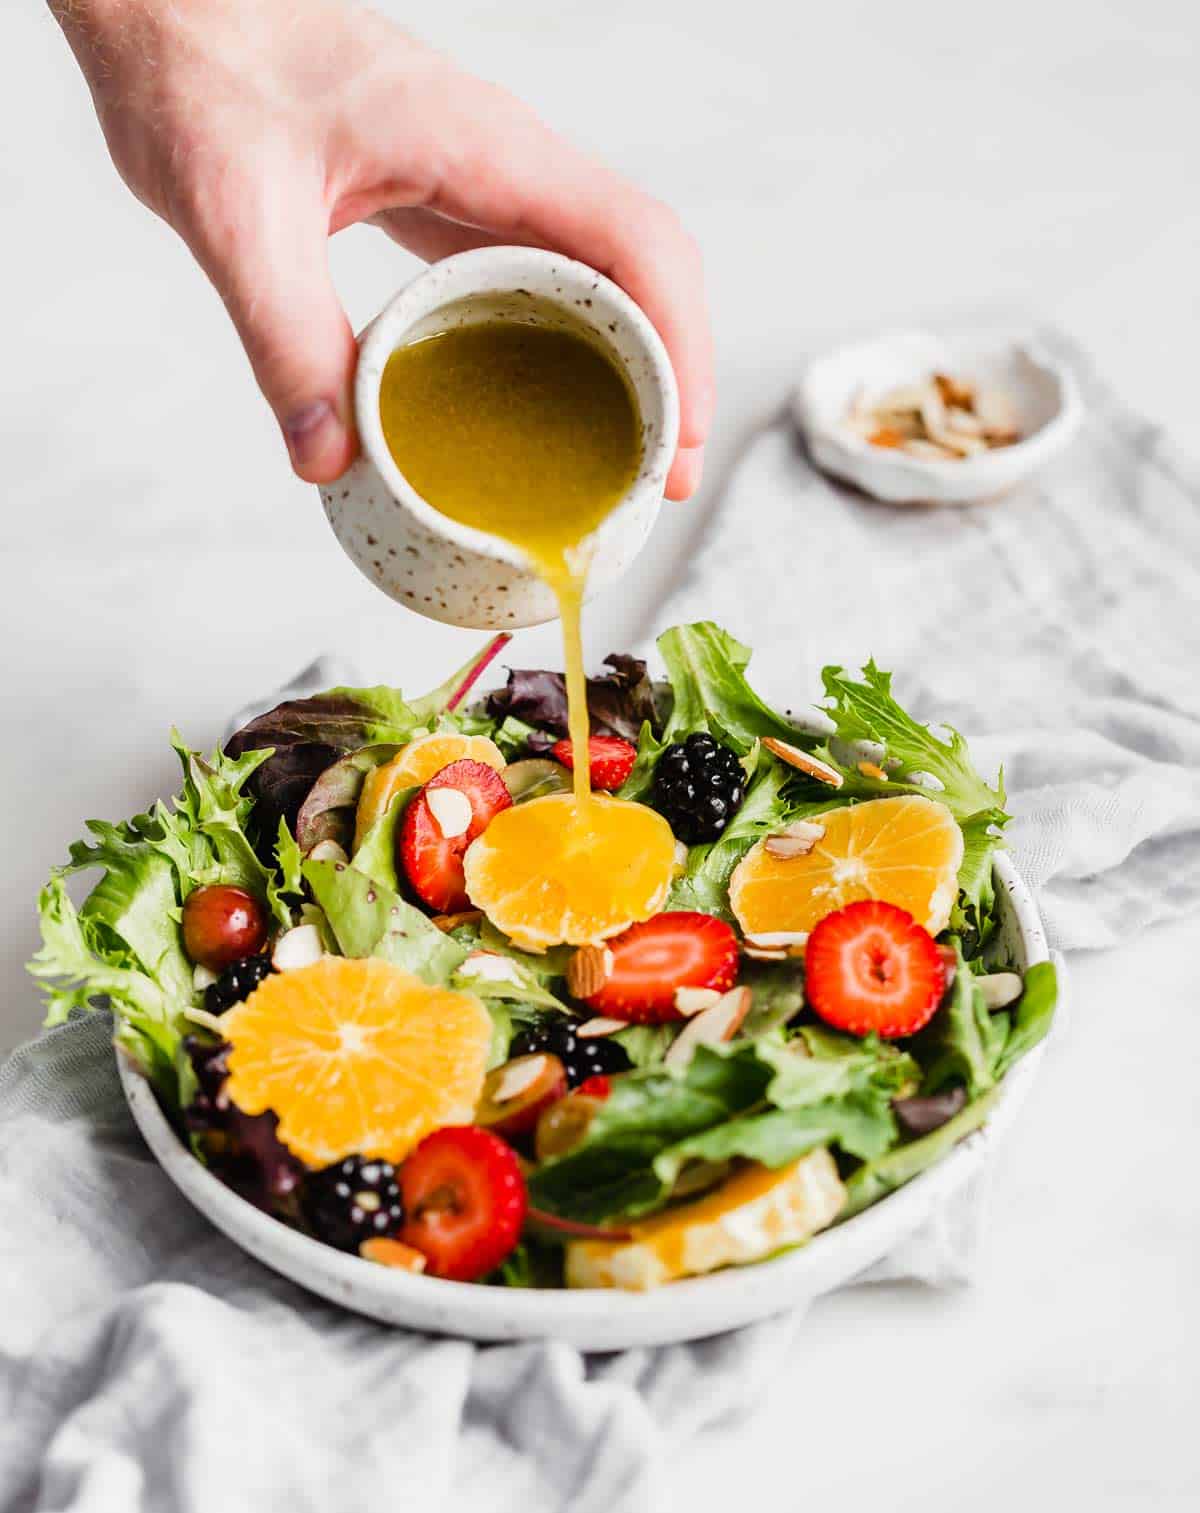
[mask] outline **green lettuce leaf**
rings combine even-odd
[[[778,962],[757,962],[747,959],[742,962],[738,983],[751,989],[751,1005],[740,1032],[745,1038],[754,1039],[768,1035],[779,1035],[799,1013],[804,1004],[803,969],[797,960]]]
[[[719,1162],[736,1157],[751,1159],[773,1168],[785,1165],[817,1147],[835,1144],[850,1156],[871,1160],[886,1151],[896,1140],[896,1124],[886,1098],[863,1093],[849,1094],[840,1099],[734,1119],[674,1145],[654,1159],[654,1174],[669,1188],[676,1182],[684,1166],[691,1161]]]
[[[961,822],[984,811],[1003,811],[1005,800],[1002,775],[996,788],[990,787],[975,770],[963,737],[947,727],[945,741],[910,716],[891,695],[892,677],[870,661],[864,667],[861,681],[853,679],[840,667],[827,665],[822,674],[827,700],[824,711],[835,724],[838,738],[848,743],[865,742],[884,747],[882,764],[897,763],[886,782],[862,775],[857,768],[839,765],[846,779],[843,791],[846,796],[881,796],[909,790],[929,796],[930,789],[904,781],[909,773],[930,773],[941,786],[936,795]]]
[[[28,968],[45,988],[48,1023],[60,1022],[73,1012],[106,1003],[115,1015],[115,1036],[172,1105],[179,1101],[178,1049],[188,1025],[183,1012],[197,1002],[191,965],[182,946],[181,906],[196,886],[219,884],[238,886],[264,899],[280,925],[291,925],[291,912],[283,896],[287,882],[259,861],[245,833],[252,803],[245,791],[265,752],[232,759],[217,753],[206,760],[172,736],[183,770],[183,788],[171,805],[159,801],[151,811],[119,824],[89,821],[90,839],[71,846],[69,863],[55,870],[39,901],[42,946]],[[93,871],[100,874],[82,907],[75,909],[64,882],[72,874]]]
[[[959,1083],[966,1088],[968,1099],[974,1099],[994,1086],[997,1080],[997,1062],[1007,1031],[989,1013],[970,967],[966,964],[959,940],[951,941],[956,953],[957,968],[952,991],[929,1023],[912,1041],[912,1051],[924,1069],[920,1089],[922,1095],[932,1094]]]
[[[644,1025],[631,1025],[609,1037],[625,1049],[633,1068],[650,1068],[660,1066],[667,1052],[677,1035],[677,1027],[670,1024]]]
[[[1023,993],[1011,1015],[1011,1022],[1005,1042],[997,1058],[995,1069],[997,1078],[1002,1077],[1025,1055],[1046,1036],[1053,1020],[1058,998],[1057,972],[1054,963],[1042,962],[1030,967],[1024,975]]]
[[[304,857],[287,824],[286,820],[281,817],[279,823],[276,842],[276,854],[281,879],[280,886],[281,892],[287,895],[297,896],[301,894],[303,889],[302,865]]]
[[[276,922],[286,928],[291,925],[291,910],[282,896],[284,889],[277,872],[262,863],[249,840],[247,830],[254,803],[248,790],[267,753],[254,751],[234,760],[217,751],[208,760],[186,747],[175,730],[171,741],[183,768],[185,782],[171,809],[160,803],[154,810],[154,821],[163,834],[156,844],[174,860],[182,902],[195,887],[220,884],[238,887],[265,899]]]
[[[161,980],[144,967],[137,954],[112,933],[100,911],[87,916],[77,911],[68,894],[62,871],[53,875],[38,897],[42,946],[28,965],[29,972],[45,986],[46,1024],[63,1023],[74,1010],[88,1010],[105,1003],[114,1013],[115,1038],[171,1104],[177,1102],[176,1054],[183,1029],[179,1010],[191,997],[190,968],[186,998],[181,999],[174,983],[185,963],[178,941],[178,928],[166,911],[158,956],[163,975]],[[175,903],[170,867],[161,859],[147,856],[140,870],[148,901],[158,900],[168,909]],[[126,887],[137,887],[131,871]]]
[[[874,1039],[861,1040],[813,1030],[798,1037],[792,1048],[767,1041],[739,1041],[726,1048],[700,1047],[685,1068],[648,1067],[617,1078],[579,1147],[539,1167],[529,1181],[533,1205],[579,1222],[597,1223],[618,1215],[636,1218],[667,1203],[681,1171],[693,1161],[718,1162],[739,1154],[780,1164],[820,1144],[837,1143],[850,1155],[875,1155],[896,1139],[890,1097],[913,1079],[915,1069],[907,1055]]]
[[[408,804],[419,789],[414,786],[397,791],[390,801],[386,810],[369,829],[360,846],[353,852],[352,863],[355,869],[394,892],[398,892],[401,886],[396,867],[396,830]]]
[[[999,1095],[999,1088],[993,1088],[933,1132],[895,1148],[863,1164],[846,1179],[847,1203],[839,1217],[839,1223],[851,1217],[906,1183],[939,1160],[964,1138],[985,1123]]]
[[[747,682],[745,675],[751,650],[711,621],[671,628],[658,638],[657,645],[668,673],[675,701],[663,738],[674,742],[695,731],[707,731],[744,754],[757,740],[768,735],[796,743],[799,734],[793,724],[766,704]]]
[[[912,1042],[912,1050],[924,1068],[920,1093],[932,1094],[954,1085],[963,1085],[970,1100],[990,1090],[1050,1029],[1057,998],[1057,977],[1053,963],[1038,963],[1025,974],[1023,992],[1014,1009],[989,1012],[970,966],[965,963],[960,943],[953,941],[958,957],[958,969],[950,996],[924,1030]]]
[[[782,793],[794,775],[793,770],[761,749],[742,804],[717,842],[690,846],[685,871],[672,884],[666,908],[699,911],[732,919],[728,899],[729,879],[738,863],[759,839],[796,819],[820,813],[835,805],[830,802],[798,803],[788,801]]]
[[[964,838],[964,852],[958,875],[959,892],[951,913],[950,928],[961,937],[965,956],[972,959],[978,956],[994,929],[996,904],[993,869],[995,854],[1001,844],[1000,831],[1009,818],[1003,810],[995,808],[982,811],[959,822]]]
[[[328,922],[342,954],[351,957],[377,956],[434,983],[448,985],[452,975],[468,954],[467,948],[434,926],[426,916],[391,890],[351,866],[343,863],[307,860],[303,865],[303,875]]]

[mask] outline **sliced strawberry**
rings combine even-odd
[[[599,1014],[635,1023],[661,1023],[683,1018],[675,1003],[676,990],[682,987],[703,988],[724,992],[735,983],[738,967],[738,940],[732,928],[722,920],[696,911],[671,911],[653,917],[605,943],[612,956],[612,969],[601,988],[584,1001]]]
[[[604,1101],[610,1096],[612,1088],[612,1078],[605,1074],[595,1074],[583,1080],[574,1090],[577,1094],[595,1099],[599,1101]]]
[[[405,1161],[398,1175],[406,1218],[397,1238],[425,1256],[429,1275],[460,1281],[474,1281],[499,1265],[518,1242],[527,1210],[526,1188],[516,1153],[497,1135],[473,1125],[444,1127],[425,1137]]]
[[[904,1037],[915,1033],[931,1019],[947,986],[945,964],[934,938],[903,909],[879,900],[863,900],[827,915],[813,928],[805,948],[805,990],[808,1004],[819,1017],[834,1027],[858,1035],[874,1032],[884,1037]]]
[[[512,805],[512,799],[501,775],[485,763],[463,758],[449,764],[428,781],[407,807],[397,839],[397,863],[419,898],[441,914],[467,909],[470,901],[466,893],[462,857],[469,846],[500,811]],[[470,814],[460,800],[432,797],[440,790],[465,796]]]
[[[588,744],[592,788],[611,792],[619,789],[629,776],[637,759],[637,750],[631,743],[617,736],[598,735],[589,737]],[[551,749],[551,755],[570,770],[574,770],[574,757],[573,744],[569,738],[557,742]]]

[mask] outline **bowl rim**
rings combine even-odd
[[[1035,1047],[1002,1081],[997,1102],[987,1120],[933,1166],[860,1213],[779,1257],[679,1281],[645,1293],[605,1289],[513,1289],[449,1281],[391,1270],[338,1251],[270,1216],[226,1186],[183,1145],[141,1072],[116,1048],[120,1081],[135,1122],[168,1178],[217,1228],[259,1260],[316,1294],[386,1322],[479,1339],[565,1338],[587,1349],[612,1349],[697,1338],[744,1324],[812,1298],[865,1270],[916,1229],[938,1204],[968,1180],[1017,1112],[1036,1075],[1045,1044]],[[1051,959],[1042,922],[1029,889],[1004,851],[994,856],[994,878],[1012,911],[1025,968]]]

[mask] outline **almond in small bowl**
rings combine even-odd
[[[1082,405],[1073,376],[1061,362],[1032,341],[991,331],[948,344],[923,331],[898,331],[832,352],[810,363],[794,397],[794,413],[816,465],[876,498],[891,503],[967,503],[998,497],[1027,479],[1074,436],[1082,417]]]

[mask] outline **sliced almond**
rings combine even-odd
[[[902,449],[905,453],[926,460],[956,460],[958,454],[953,450],[922,439],[912,439],[905,442]]]
[[[474,951],[457,967],[457,975],[464,978],[511,983],[519,986],[521,980],[520,973],[515,963],[499,953],[490,951]]]
[[[935,432],[945,427],[946,407],[940,393],[934,385],[930,384],[920,408],[920,416],[922,425],[926,434],[932,437]]]
[[[944,423],[939,425],[932,425],[927,428],[929,441],[961,457],[971,456],[987,450],[987,442],[983,437],[967,435],[953,429]]]
[[[469,798],[460,789],[448,787],[425,788],[425,799],[431,814],[443,837],[453,839],[465,834],[472,822],[473,812]]]
[[[787,960],[789,954],[788,950],[783,948],[762,948],[746,945],[743,954],[750,960],[777,962]]]
[[[889,774],[877,764],[869,761],[861,761],[856,764],[858,772],[866,777],[879,781],[885,782],[889,781]]]
[[[899,412],[920,412],[929,401],[931,394],[936,397],[937,391],[930,382],[921,382],[895,387],[878,396],[870,407],[875,414],[892,411]]]
[[[809,936],[807,931],[776,931],[774,932],[762,932],[744,937],[748,948],[763,950],[780,950],[785,951],[791,948],[806,945]]]
[[[613,956],[611,950],[606,947],[587,943],[575,952],[568,963],[566,977],[568,989],[574,997],[585,1000],[599,992],[611,975],[613,967]]]
[[[973,438],[982,439],[984,435],[984,426],[977,416],[962,408],[947,408],[944,429],[953,434]]]
[[[321,959],[325,953],[320,933],[316,926],[310,923],[297,926],[287,931],[278,938],[272,950],[272,963],[277,971],[283,972],[311,965]]]
[[[587,1039],[605,1037],[616,1033],[628,1027],[627,1021],[601,1016],[595,1016],[578,1025],[575,1029],[576,1038],[582,1038]]]
[[[349,860],[347,852],[338,842],[331,839],[325,839],[316,843],[307,854],[308,859],[316,861],[326,861],[344,864]]]
[[[719,1001],[723,995],[719,990],[707,988],[682,986],[676,989],[674,997],[674,1005],[677,1012],[689,1018],[707,1009]]]
[[[1023,990],[1023,979],[1019,974],[1012,972],[1000,972],[976,977],[975,983],[982,993],[985,1005],[989,1011],[994,1011],[1007,1007],[1019,998]]]
[[[483,918],[482,911],[473,909],[450,914],[433,916],[431,923],[444,932],[448,933],[461,926],[479,924]]]
[[[682,1066],[688,1063],[699,1045],[718,1045],[729,1041],[735,1036],[749,1010],[751,1002],[750,989],[740,986],[719,997],[718,1001],[689,1020],[664,1057],[665,1065]]]
[[[683,841],[676,840],[674,848],[674,854],[672,872],[673,877],[681,876],[686,870],[688,862],[689,848]]]
[[[491,1093],[492,1102],[506,1103],[521,1095],[545,1074],[549,1062],[545,1055],[534,1055],[518,1058],[504,1067]]]
[[[955,407],[968,411],[973,407],[975,396],[974,387],[968,382],[943,373],[934,373],[933,382],[944,404],[948,407]]]
[[[378,1264],[418,1274],[424,1272],[427,1262],[426,1257],[414,1248],[392,1238],[378,1236],[367,1239],[360,1244],[359,1253],[363,1259]]]
[[[843,776],[829,765],[798,747],[773,737],[765,737],[762,744],[778,758],[793,767],[835,788],[840,788],[843,783]]]
[[[1008,444],[1019,439],[1019,426],[1016,408],[1010,395],[1003,389],[992,387],[980,391],[976,398],[974,409],[987,439],[995,444]]]
[[[770,854],[782,859],[796,858],[809,854],[825,834],[825,827],[815,821],[799,820],[770,835],[765,842],[765,850]]]
[[[194,991],[203,992],[210,986],[216,983],[218,975],[209,968],[201,964],[197,964],[194,968],[192,976]]]

